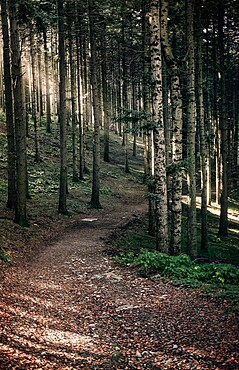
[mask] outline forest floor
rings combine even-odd
[[[16,261],[16,265],[10,266],[0,261],[0,370],[7,369],[86,369],[124,370],[159,369],[239,369],[239,335],[237,314],[229,302],[221,300],[198,289],[175,286],[166,280],[140,276],[134,269],[117,264],[107,252],[110,243],[115,232],[133,227],[142,228],[146,220],[147,202],[144,196],[145,187],[135,180],[136,166],[132,175],[122,177],[110,163],[102,175],[107,182],[104,184],[103,209],[97,210],[90,209],[82,203],[77,203],[78,195],[73,195],[73,186],[68,201],[73,209],[80,206],[82,211],[74,212],[71,217],[57,215],[52,209],[56,207],[56,199],[41,193],[35,183],[32,191],[34,196],[29,203],[31,227],[22,229],[12,222],[12,214],[0,204],[5,215],[1,219],[0,237],[6,244],[5,250],[10,258]],[[34,164],[34,172],[30,179],[38,181],[44,175],[43,170]],[[89,197],[89,189],[82,183],[86,192],[84,196]],[[43,160],[42,168],[46,168],[49,162]],[[48,176],[48,181],[42,180],[45,188],[50,181]],[[141,167],[143,157],[139,157]],[[36,170],[42,175],[38,178]],[[117,154],[113,161],[117,162]]]

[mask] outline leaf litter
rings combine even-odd
[[[117,370],[170,369],[192,370],[211,369],[239,369],[239,356],[238,319],[236,313],[227,301],[223,300],[218,301],[214,296],[206,296],[199,290],[173,285],[163,280],[147,278],[138,275],[134,270],[117,265],[110,257],[105,255],[105,241],[114,229],[143,214],[146,207],[143,201],[139,202],[138,194],[135,198],[131,198],[124,204],[92,212],[90,219],[95,222],[87,222],[79,217],[77,223],[56,241],[34,254],[34,249],[30,258],[22,259],[14,266],[9,267],[1,273],[0,294],[0,369],[60,369],[64,370],[79,369],[113,369]]]

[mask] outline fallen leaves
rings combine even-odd
[[[98,228],[90,227],[95,223],[89,223],[88,227],[65,236],[61,241],[51,246],[26,265],[23,264],[7,270],[0,286],[0,369],[56,369],[68,370],[75,369],[132,370],[155,369],[205,370],[235,369],[239,367],[239,357],[238,324],[236,315],[226,301],[217,301],[212,297],[201,296],[200,291],[172,286],[164,281],[138,277],[134,271],[116,265],[102,254],[103,249],[99,237],[108,234],[103,225]]]

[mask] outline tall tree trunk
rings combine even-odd
[[[37,81],[36,66],[37,68],[36,61],[36,48],[33,30],[31,30],[30,33],[30,50],[31,58],[32,78],[32,117],[34,125],[34,132],[35,152],[35,160],[37,163],[40,162],[40,155],[39,142],[38,127],[37,106]]]
[[[132,87],[131,85],[132,91],[132,111],[133,109],[132,116],[133,114],[132,121],[132,125],[133,143],[133,149],[132,154],[135,158],[137,155],[137,140],[138,122],[139,121],[137,117],[135,114],[138,108],[137,106],[136,91],[136,87],[135,78],[132,70],[132,75],[131,73],[132,79]]]
[[[10,9],[9,13],[10,19],[11,41],[12,63],[12,77],[13,85],[14,107],[15,130],[16,144],[16,193],[15,216],[15,222],[24,227],[28,225],[26,204],[27,188],[27,173],[26,150],[26,124],[24,120],[24,103],[23,98],[22,75],[22,71],[20,49],[19,34],[16,16],[16,6],[15,1],[10,0]]]
[[[195,65],[194,46],[194,38],[193,15],[194,1],[186,0],[186,7],[187,29],[187,46],[188,50],[187,67],[187,139],[188,146],[187,149],[188,164],[189,186],[189,198],[188,227],[187,234],[188,238],[187,242],[188,252],[192,257],[197,257],[197,240],[196,235],[197,231],[196,216],[196,175],[195,140],[196,131],[195,112],[195,70],[194,63]]]
[[[235,90],[233,102],[234,106],[234,126],[233,145],[233,190],[237,190],[239,186],[239,68],[238,66],[237,78],[235,81]]]
[[[91,200],[90,202],[91,206],[95,208],[101,208],[100,199],[100,178],[99,174],[100,170],[100,119],[99,115],[100,109],[100,104],[98,88],[97,64],[96,41],[95,25],[94,12],[94,4],[93,0],[89,0],[89,15],[90,37],[91,56],[90,61],[90,74],[92,90],[93,105],[94,117],[94,123],[93,146],[93,167],[92,190]]]
[[[219,117],[219,121],[221,136],[221,144],[222,166],[222,191],[220,197],[220,202],[221,208],[220,213],[219,236],[228,236],[228,169],[227,165],[228,157],[228,139],[227,135],[228,131],[228,126],[226,114],[226,89],[224,55],[224,33],[223,29],[224,21],[224,0],[220,0],[218,6],[218,37],[219,49],[220,71],[221,76],[220,81],[221,92],[220,100]]]
[[[39,99],[38,97],[39,103],[39,110],[38,108],[39,116],[39,122],[41,127],[41,122],[43,115],[43,88],[42,63],[41,44],[41,39],[39,35],[38,41],[39,45],[37,49],[38,70],[38,93]]]
[[[213,142],[212,121],[212,111],[210,93],[210,73],[209,73],[211,66],[210,67],[209,52],[210,45],[209,36],[209,31],[207,28],[206,35],[206,70],[205,103],[205,113],[206,129],[208,133],[207,146],[207,159],[208,157],[207,166],[207,205],[211,205],[212,203],[212,150],[214,149]]]
[[[73,37],[74,31],[72,23],[72,19],[69,15],[68,20],[68,37],[69,53],[70,75],[70,90],[71,94],[70,98],[71,102],[71,108],[72,130],[72,179],[73,183],[78,181],[77,160],[77,143],[79,135],[78,136],[77,128],[76,105],[76,79],[75,60],[73,52]],[[71,5],[68,1],[68,8],[69,10]]]
[[[122,96],[123,116],[127,115],[128,105],[128,81],[127,77],[128,69],[126,58],[126,51],[125,30],[125,20],[124,16],[126,8],[126,1],[122,0],[121,5],[122,23],[121,27],[122,39],[122,79],[123,79],[122,84]],[[124,120],[123,127],[123,144],[125,151],[125,172],[128,173],[130,172],[129,163],[129,156],[128,135],[128,123]]]
[[[160,38],[159,4],[159,0],[151,0],[151,12],[150,16],[151,36],[151,62],[153,86],[152,97],[152,113],[154,125],[155,168],[155,193],[154,197],[156,206],[156,244],[157,250],[168,254],[168,223],[167,200],[166,173],[166,159],[165,142],[163,120],[162,93],[162,60]]]
[[[6,116],[7,138],[8,148],[7,152],[8,158],[8,190],[7,207],[11,209],[15,207],[16,199],[16,177],[15,168],[16,162],[15,143],[14,120],[13,104],[12,85],[11,75],[10,54],[10,50],[9,29],[8,25],[7,4],[7,0],[2,0],[1,7],[1,17],[2,25],[3,45],[4,78],[5,94]]]
[[[58,40],[59,56],[59,72],[60,76],[59,89],[60,102],[59,106],[60,108],[59,112],[60,126],[60,184],[59,195],[58,212],[62,214],[67,214],[67,206],[66,202],[67,194],[67,155],[66,142],[67,138],[66,129],[66,72],[65,49],[64,24],[64,11],[63,6],[64,0],[57,0],[58,10],[58,30],[59,36]]]
[[[148,125],[148,119],[151,114],[151,107],[150,84],[151,79],[150,58],[150,29],[148,13],[149,11],[149,1],[142,0],[142,39],[143,61],[143,75],[142,88],[143,108],[145,112],[145,118],[143,132],[144,156],[144,178],[147,184],[149,194],[154,194],[154,183],[152,180],[152,175],[151,160],[150,156],[151,152],[151,144],[153,145],[151,138],[151,131]],[[149,235],[154,236],[155,234],[155,215],[154,202],[153,197],[149,196],[148,199],[148,229]]]
[[[181,168],[182,154],[182,101],[178,67],[168,38],[168,1],[164,0],[161,3],[161,41],[167,66],[170,72],[172,119],[172,130],[173,134],[172,141],[172,164],[173,168],[172,175],[172,201],[171,224],[170,254],[179,254],[181,250],[181,237],[182,215],[182,172]]]
[[[81,27],[80,12],[78,6],[77,0],[75,0],[75,12],[76,16],[75,23],[76,24],[75,29],[76,48],[77,74],[77,101],[78,107],[79,137],[79,166],[78,164],[79,172],[79,180],[83,180],[84,178],[85,158],[84,153],[84,141],[85,121],[83,113],[84,113],[84,102],[83,104],[84,96],[84,88],[83,90],[84,85],[83,64],[82,40],[81,35]],[[83,99],[81,98],[83,94]]]
[[[48,55],[47,36],[47,31],[45,27],[43,31],[44,52],[44,56],[45,74],[46,94],[46,132],[51,133],[51,107],[50,92],[49,73],[49,62]]]
[[[89,41],[86,36],[81,34],[81,46],[80,50],[81,58],[81,70],[82,92],[82,130],[79,131],[82,132],[82,136],[80,137],[82,145],[82,149],[83,169],[84,173],[90,172],[89,171],[86,165],[86,132],[89,128],[89,125],[92,125],[92,116],[90,103],[91,101],[91,89],[89,75],[89,51],[88,47]]]
[[[103,30],[101,53],[101,67],[102,77],[103,101],[104,123],[104,159],[105,163],[110,161],[109,152],[109,119],[110,109],[109,88],[108,75],[109,71],[107,69],[107,63],[106,46],[105,48],[106,40],[105,35],[106,29],[105,24]]]
[[[217,32],[215,23],[216,23],[215,17],[213,17],[213,121],[215,137],[215,193],[215,201],[218,205],[220,201],[221,183],[221,161],[220,140],[219,121],[218,116],[218,70],[217,66],[218,60],[217,45],[216,34]]]
[[[204,106],[203,99],[203,84],[202,61],[202,38],[201,13],[200,4],[197,8],[197,46],[197,114],[199,126],[200,140],[201,167],[202,178],[201,199],[201,249],[207,252],[208,248],[208,237],[207,214],[207,179],[208,175],[207,171],[208,169],[207,142],[205,130]]]

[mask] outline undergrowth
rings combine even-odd
[[[114,250],[118,252],[113,258],[118,262],[122,264],[127,265],[136,269],[144,276],[150,276],[169,279],[174,285],[185,285],[191,287],[203,289],[208,293],[215,293],[217,297],[229,299],[233,304],[235,308],[239,309],[239,260],[236,258],[232,261],[234,264],[226,262],[232,255],[230,241],[217,240],[217,250],[223,249],[227,258],[224,262],[218,259],[214,249],[214,244],[207,254],[199,253],[199,258],[193,261],[189,256],[183,253],[177,256],[170,256],[164,253],[159,252],[155,250],[155,238],[148,236],[147,231],[141,231],[133,230],[128,230],[118,235],[112,243],[114,244]],[[210,238],[213,239],[213,234]]]

